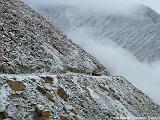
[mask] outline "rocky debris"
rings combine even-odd
[[[0,41],[0,62],[1,64],[3,59],[2,46],[2,41]],[[0,39],[2,39],[1,37]]]
[[[60,54],[64,54],[61,50],[61,48],[60,48],[58,43],[54,41],[53,46]]]
[[[82,72],[87,74],[94,69],[98,69],[103,74],[108,75],[109,73],[97,60],[82,49],[77,45],[75,44],[69,39],[49,23],[41,16],[35,12],[30,8],[18,0],[0,0],[0,12],[1,10],[0,17],[1,18],[0,25],[0,36],[1,42],[0,58],[1,62],[0,67],[0,72],[3,73],[41,73],[45,72],[50,73],[58,73],[66,68],[64,66],[71,66],[76,69],[70,69],[70,72]]]
[[[94,76],[101,76],[102,74],[96,70],[93,70],[91,75]]]
[[[105,120],[103,119],[113,120],[112,118],[129,116],[136,117],[156,116],[159,117],[160,113],[160,106],[154,104],[152,100],[124,79],[121,76],[121,80],[123,80],[123,84],[120,80],[115,80],[114,81],[115,77],[109,76],[94,76],[86,75],[75,73],[68,73],[62,74],[57,75],[30,75],[18,75],[8,74],[0,75],[0,103],[2,108],[6,108],[2,112],[4,111],[15,119],[19,119],[24,120],[28,119],[30,120],[34,119],[45,120],[58,120],[56,119],[69,120],[71,119],[76,120],[81,120],[85,119],[92,120]],[[6,84],[7,80],[11,80],[14,79],[21,80],[26,85],[25,90],[22,95],[17,96],[12,89],[8,89]],[[46,87],[46,81],[43,79],[48,76],[54,80],[53,84],[47,83],[47,89]],[[48,100],[47,94],[53,95]]]
[[[48,98],[48,100],[52,101],[53,95],[42,88],[43,87],[37,86],[37,88],[36,89],[42,94]]]
[[[60,73],[65,73],[69,72],[78,73],[85,73],[90,74],[85,71],[85,70],[74,67],[70,66],[65,66],[63,70],[60,71]]]
[[[51,112],[49,111],[44,111],[40,110],[36,105],[34,113],[34,120],[49,120],[51,115]]]
[[[53,84],[54,80],[52,77],[49,76],[43,77],[44,76],[40,77],[45,80],[45,82],[52,84]]]
[[[69,120],[67,116],[65,115],[61,115],[60,118],[62,120]]]
[[[11,120],[15,120],[11,115],[10,117],[6,111],[2,111],[1,113],[0,111],[0,120],[3,119],[1,120],[7,119]]]
[[[60,87],[57,92],[58,96],[61,97],[64,101],[68,101],[67,100],[69,96],[64,89]]]
[[[25,90],[25,86],[22,81],[17,81],[7,80],[7,82],[10,88],[14,91],[21,91]]]
[[[7,119],[8,117],[8,113],[6,111],[2,111],[1,113],[0,111],[0,118],[3,119]]]
[[[124,83],[123,79],[126,79],[124,77],[120,76],[113,76],[113,80],[116,80],[122,83],[123,84]]]

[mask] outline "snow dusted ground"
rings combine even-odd
[[[27,6],[25,6],[19,1],[12,3],[5,5],[8,1],[4,0],[0,2],[2,7],[0,8],[2,12],[0,15],[1,19],[0,23],[1,51],[1,61],[0,68],[1,66],[0,72],[5,73],[31,73],[42,72],[40,73],[48,72],[53,73],[64,72],[68,70],[77,71],[82,72],[86,74],[90,74],[93,71],[101,72],[103,74],[109,74],[103,65],[98,62],[95,58],[86,52],[77,45],[75,44],[69,39],[43,18],[43,17],[36,13]],[[11,9],[7,9],[12,6],[9,4],[13,4]]]
[[[100,120],[107,119],[111,119],[114,117],[138,117],[159,116],[160,112],[160,107],[154,104],[153,101],[144,94],[129,83],[122,77],[118,76],[92,76],[75,73],[68,73],[64,74],[59,74],[53,75],[49,74],[20,74],[22,75],[14,74],[0,74],[0,99],[1,107],[0,112],[5,110],[8,114],[8,116],[11,116],[16,119],[20,119],[24,120],[28,119],[32,119],[35,113],[35,108],[37,107],[43,112],[47,111],[51,112],[49,115],[50,119],[58,119],[64,116],[68,118],[72,118],[76,117],[79,119],[86,119],[91,120],[95,119]],[[21,86],[25,87],[22,90],[18,89],[23,87]],[[22,84],[17,83],[22,81]]]
[[[104,119],[110,120],[117,119],[117,117],[130,117],[130,119],[134,119],[136,117],[141,117],[148,118],[148,116],[159,117],[160,113],[160,106],[156,105],[150,98],[141,91],[136,88],[123,77],[121,76],[114,76],[110,74],[107,69],[94,58],[79,46],[74,43],[54,27],[41,16],[18,0],[0,0],[0,19],[1,17],[0,26],[0,40],[1,38],[0,60],[0,119],[15,120],[58,120],[56,119],[66,120],[70,119],[75,120],[106,120]]]

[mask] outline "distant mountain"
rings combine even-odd
[[[61,5],[56,5],[52,7],[43,6],[39,7],[39,11],[50,21],[54,23],[60,30],[67,34],[70,30],[78,29],[82,28],[86,28],[90,30],[92,36],[95,36],[98,41],[102,41],[102,39],[106,39],[106,45],[107,43],[107,38],[111,39],[122,47],[130,51],[141,61],[149,62],[153,62],[159,60],[160,58],[160,15],[150,8],[142,5],[137,5],[136,10],[132,12],[128,15],[124,14],[111,14],[106,11],[106,13],[102,12],[94,12],[91,10],[81,10],[77,7],[69,6],[70,5],[65,6],[60,4]]]
[[[156,105],[151,99],[127,81],[124,77],[118,76],[111,76],[107,70],[94,58],[70,40],[49,23],[45,19],[23,3],[18,0],[0,0],[0,40],[1,44],[0,53],[0,104],[0,120],[6,119],[7,120],[82,120],[112,120],[121,117],[129,117],[133,118],[138,117],[146,117],[148,116],[159,117],[160,113],[160,106]]]

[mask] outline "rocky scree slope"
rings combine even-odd
[[[122,77],[114,76],[91,76],[82,74],[74,73],[62,73],[64,74],[49,75],[43,74],[35,75],[31,74],[27,75],[5,75],[0,75],[0,106],[1,104],[0,113],[0,118],[11,118],[17,120],[80,120],[117,120],[116,116],[117,117],[129,117],[133,119],[132,117],[146,117],[150,116],[159,118],[160,112],[160,108],[158,105],[154,104],[152,100],[147,96],[128,82]]]
[[[48,72],[53,73],[64,72],[68,70],[71,71],[80,72],[88,74],[92,72],[93,70],[99,72],[103,74],[109,74],[103,66],[94,58],[83,50],[78,46],[71,42],[71,40],[67,39],[65,35],[58,31],[49,23],[42,17],[38,14],[37,14],[27,6],[23,5],[23,3],[16,1],[9,0],[9,1],[5,0],[1,0],[0,3],[1,4],[0,9],[1,13],[0,14],[0,28],[1,50],[1,57],[0,72],[7,73],[21,73],[44,72]]]
[[[90,55],[69,40],[60,32],[56,30],[53,26],[23,3],[17,0],[0,0],[0,21],[1,59],[0,89],[0,119],[15,120],[85,120],[83,119],[92,120],[113,120],[117,117],[123,117],[128,116],[132,117],[139,116],[153,116],[159,117],[160,113],[160,106],[156,105],[150,98],[137,89],[121,76],[109,76],[109,74],[103,66]]]
[[[107,11],[103,12],[96,12],[93,10],[82,10],[76,6],[59,4],[56,4],[52,6],[40,6],[37,8],[39,12],[45,16],[49,21],[53,23],[62,31],[66,34],[69,34],[71,37],[73,33],[68,31],[74,31],[78,29],[87,29],[87,31],[90,31],[89,35],[91,35],[95,37],[99,42],[103,42],[103,44],[108,43],[108,38],[112,40],[116,43],[120,45],[127,50],[133,53],[139,60],[140,61],[149,62],[153,62],[159,60],[160,56],[160,34],[159,36],[160,30],[160,14],[159,14],[150,8],[142,5],[137,5],[135,6],[135,10],[129,14],[114,14]]]

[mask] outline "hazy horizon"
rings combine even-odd
[[[142,4],[147,6],[151,8],[157,12],[160,13],[160,0],[73,0],[75,1],[69,0],[65,0],[66,3],[64,4],[71,4],[75,5],[76,4],[85,6],[86,5],[93,5],[93,3],[97,3],[94,5],[100,5],[100,7],[108,6],[106,5],[109,3],[108,7],[110,6],[112,6],[110,7],[115,6],[116,9],[120,7],[121,5],[123,10],[124,9],[125,11],[126,7],[131,7],[135,4]],[[56,2],[57,3],[62,3],[65,1],[61,0],[44,0],[46,1],[42,0],[21,0],[24,1],[30,5],[32,6],[47,5],[52,5]],[[98,4],[101,3],[103,4]]]

